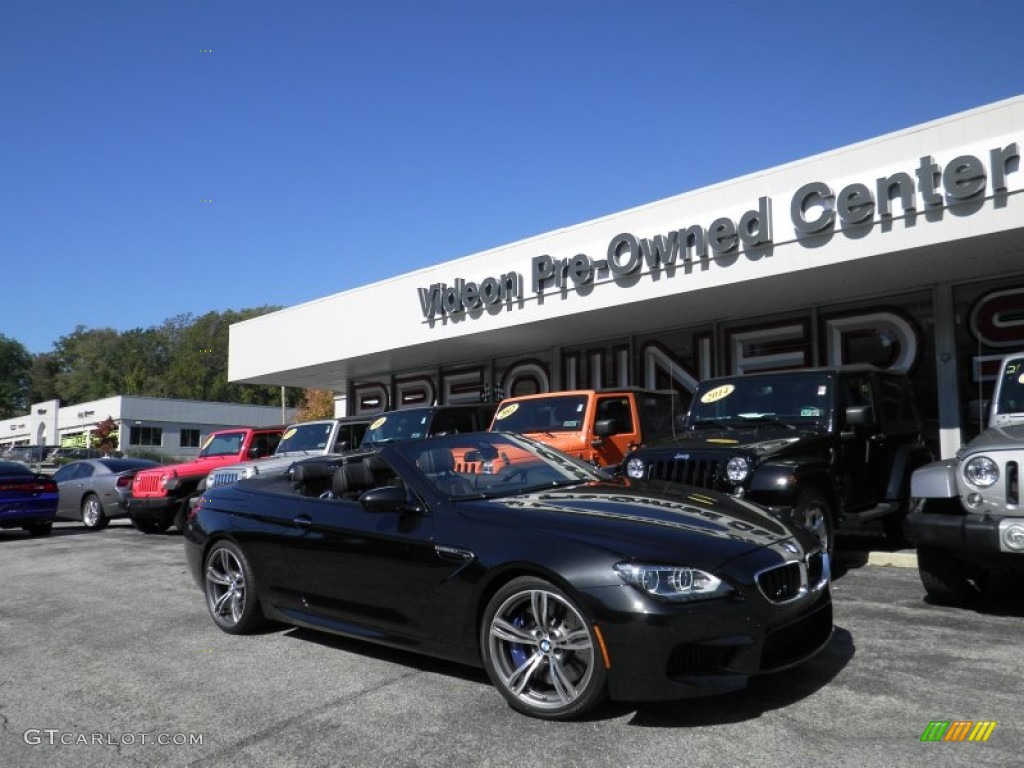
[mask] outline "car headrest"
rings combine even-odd
[[[453,471],[455,466],[453,454],[450,450],[442,448],[436,448],[428,450],[421,454],[417,463],[422,472],[429,474],[433,474]]]
[[[372,468],[367,460],[356,463],[344,464],[336,469],[332,478],[332,492],[338,496],[366,490],[374,487],[376,483],[373,474]]]

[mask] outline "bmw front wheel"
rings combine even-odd
[[[265,622],[255,589],[255,580],[250,566],[241,548],[229,541],[220,541],[213,545],[205,558],[204,577],[204,588],[208,610],[219,628],[230,634],[244,634],[255,630]]]
[[[487,606],[481,629],[481,645],[484,665],[492,682],[513,708],[530,716],[552,720],[562,720],[579,717],[602,701],[606,694],[606,672],[597,634],[592,624],[568,595],[548,582],[530,576],[512,580],[497,592]]]

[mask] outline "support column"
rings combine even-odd
[[[933,306],[935,325],[936,380],[938,408],[940,452],[942,459],[951,458],[961,445],[961,421],[958,364],[956,349],[956,320],[952,286],[948,284],[933,287]]]

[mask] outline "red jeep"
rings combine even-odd
[[[270,456],[274,451],[284,431],[284,427],[260,428],[240,427],[213,432],[207,438],[195,460],[183,463],[158,467],[138,472],[134,478],[130,492],[122,502],[136,528],[146,533],[162,532],[173,524],[183,531],[187,516],[189,498],[195,493],[200,482],[212,470],[221,466]]]

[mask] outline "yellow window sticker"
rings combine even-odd
[[[371,430],[375,430],[381,428],[387,420],[387,416],[382,416],[372,422],[369,428]]]
[[[498,411],[495,416],[495,420],[502,420],[512,415],[519,408],[519,403],[511,403]]]
[[[735,386],[732,384],[724,384],[706,392],[700,399],[701,402],[707,404],[716,402],[727,397],[735,390]]]
[[[709,443],[730,444],[730,445],[739,443],[739,441],[734,439],[720,438],[708,438],[705,442]]]
[[[201,447],[201,450],[205,450],[212,442],[214,438],[214,434],[210,434],[205,441]]]
[[[297,431],[294,427],[287,430],[282,437],[282,440],[286,440],[295,435]]]

